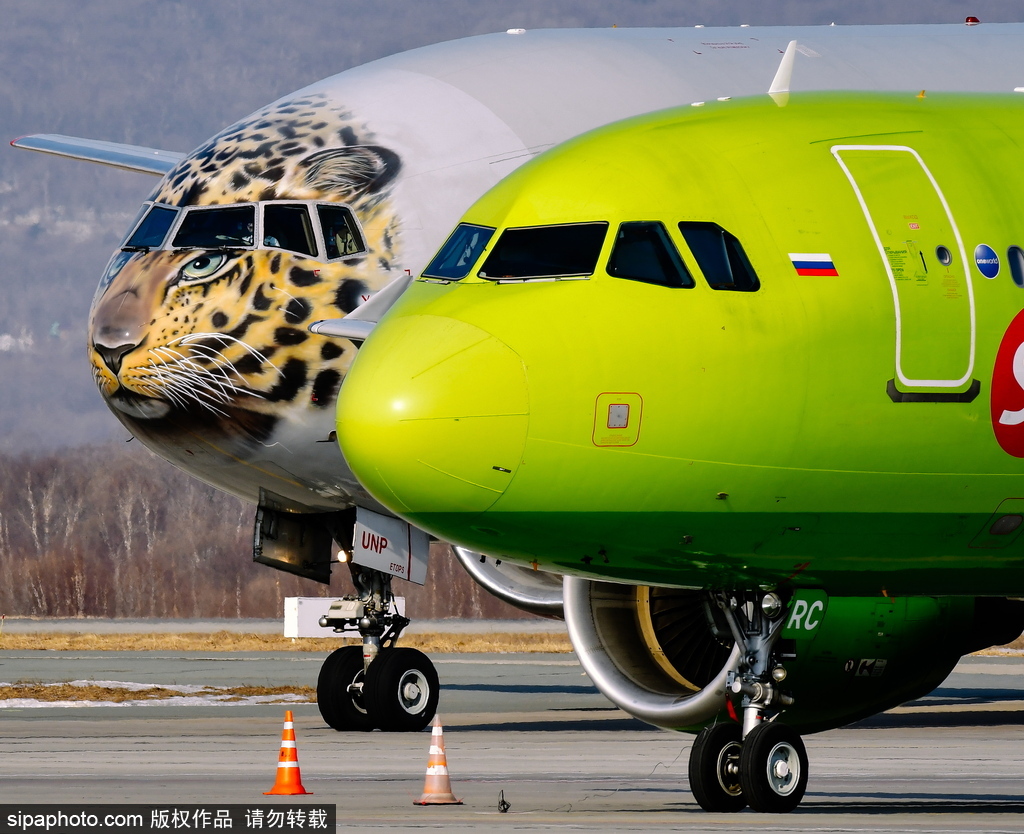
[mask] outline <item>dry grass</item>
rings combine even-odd
[[[45,702],[78,701],[107,702],[121,703],[129,701],[165,700],[180,697],[219,696],[218,700],[225,702],[237,701],[251,696],[287,696],[288,702],[295,702],[295,696],[300,696],[305,702],[315,702],[315,689],[305,686],[277,687],[253,686],[219,687],[204,687],[200,690],[187,692],[156,686],[141,689],[92,685],[79,685],[68,683],[46,684],[32,683],[0,684],[0,700],[29,699]]]
[[[1024,651],[1024,634],[1012,642],[1005,645],[988,648],[975,653],[974,654],[978,656],[994,656],[1017,655]]]
[[[52,633],[3,634],[0,638],[0,650],[93,651],[201,651],[216,652],[261,651],[329,652],[342,645],[360,643],[357,638],[310,638],[294,639],[275,635],[243,634],[222,631],[213,633],[135,634],[74,634]],[[500,633],[486,634],[415,634],[402,637],[399,645],[433,653],[531,652],[568,653],[572,650],[567,635],[558,633]]]
[[[0,650],[93,651],[193,651],[226,652],[257,651],[330,652],[342,645],[359,644],[358,638],[286,638],[278,635],[244,634],[223,631],[214,633],[122,634],[75,634],[53,633],[0,634]],[[415,634],[402,636],[400,646],[416,648],[428,653],[572,653],[572,647],[565,633],[511,633],[500,632],[485,634]],[[991,656],[1024,652],[1024,635],[1012,643],[979,651],[976,655]]]

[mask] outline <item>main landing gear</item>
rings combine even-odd
[[[793,703],[792,698],[777,687],[787,675],[773,648],[784,620],[785,606],[775,593],[753,595],[718,594],[715,601],[741,651],[739,668],[730,675],[727,685],[733,697],[738,699],[743,723],[714,724],[705,728],[696,738],[689,758],[689,778],[692,794],[703,809],[714,812],[736,812],[749,805],[755,812],[784,813],[795,809],[805,793],[808,775],[808,761],[803,741],[793,729],[777,721],[783,709]]]
[[[391,588],[391,575],[349,563],[359,596],[345,598],[335,603],[320,621],[321,626],[334,628],[335,632],[358,631],[363,641],[362,646],[345,646],[334,651],[324,662],[317,681],[317,702],[324,721],[335,730],[413,732],[424,729],[434,717],[439,697],[439,682],[435,668],[427,656],[415,649],[394,647],[397,639],[410,620],[398,614]]]

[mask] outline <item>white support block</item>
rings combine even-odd
[[[336,636],[333,629],[320,626],[319,619],[327,613],[332,605],[342,598],[314,597],[290,597],[284,599],[284,624],[283,635],[287,638],[319,638]],[[405,616],[405,598],[396,596],[395,601],[400,615]]]

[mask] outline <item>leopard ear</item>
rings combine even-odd
[[[318,191],[336,192],[344,201],[367,194],[379,193],[396,177],[401,167],[400,156],[384,147],[363,145],[320,151],[304,158],[297,167],[307,186]]]

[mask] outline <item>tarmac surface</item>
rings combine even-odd
[[[284,705],[219,704],[0,708],[0,803],[331,803],[337,807],[338,828],[345,831],[399,831],[439,828],[456,831],[750,831],[764,826],[773,831],[1024,831],[1024,658],[966,658],[944,685],[925,699],[847,728],[809,736],[810,778],[807,796],[797,812],[784,816],[705,814],[687,790],[686,765],[692,738],[653,729],[619,712],[595,690],[571,655],[436,655],[443,688],[440,707],[453,789],[465,805],[423,808],[412,804],[422,791],[430,734],[337,733],[325,726],[314,704],[293,704],[302,781],[312,797],[263,797],[274,782]],[[0,681],[102,680],[138,683],[234,685],[315,684],[322,653],[35,652],[0,650]],[[498,812],[499,791],[512,806],[506,814]]]

